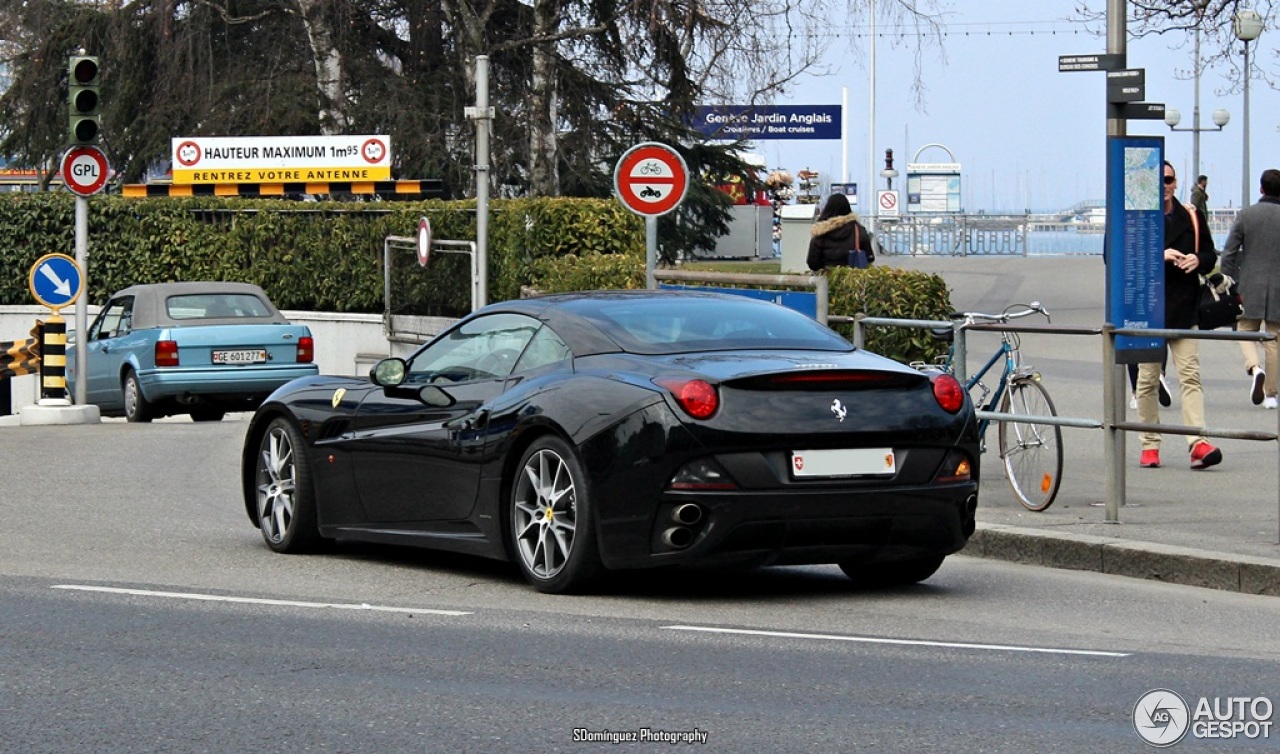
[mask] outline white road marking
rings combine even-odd
[[[1105,657],[1129,657],[1130,653],[1022,646],[892,639],[834,635],[694,626],[673,625],[662,627],[669,630],[746,635],[813,640],[841,641],[878,644],[987,650],[998,651],[1079,655]]]
[[[53,585],[54,589],[83,591],[151,597],[246,604],[346,610],[360,610],[382,612],[455,616],[471,615],[471,612],[433,609],[394,607],[363,604],[350,604],[324,603],[217,595],[191,593],[169,592],[84,585]]]

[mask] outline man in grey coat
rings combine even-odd
[[[1268,169],[1263,172],[1260,179],[1261,196],[1258,202],[1239,213],[1230,231],[1221,258],[1221,272],[1237,281],[1244,312],[1237,323],[1237,330],[1257,332],[1265,326],[1265,331],[1274,334],[1280,332],[1280,170]],[[1263,342],[1265,367],[1259,364],[1256,341],[1240,341],[1246,370],[1250,377],[1250,395],[1252,402],[1268,409],[1277,409],[1277,378],[1280,367],[1276,340]]]

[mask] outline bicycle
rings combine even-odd
[[[1053,503],[1060,486],[1063,460],[1060,426],[1026,420],[979,417],[982,452],[986,451],[986,432],[992,421],[999,423],[999,451],[1005,474],[1019,502],[1030,511],[1043,512]],[[1016,332],[1001,331],[1001,344],[981,368],[963,382],[979,411],[997,413],[1034,417],[1057,416],[1056,408],[1037,372],[1021,360],[1020,339]],[[1050,314],[1038,301],[1027,304],[1012,304],[999,314],[968,312],[953,315],[967,325],[982,323],[1004,324],[1037,313],[1049,320]],[[954,374],[954,329],[931,330],[934,335],[952,343],[947,355],[938,366]],[[1003,362],[995,389],[987,387],[983,380],[996,364]]]

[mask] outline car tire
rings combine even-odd
[[[124,409],[125,416],[128,422],[135,423],[146,423],[152,420],[154,413],[151,405],[147,400],[142,392],[138,378],[134,371],[128,370],[125,375],[122,385]]]
[[[314,491],[304,441],[298,429],[287,419],[279,417],[271,421],[261,438],[255,462],[254,476],[257,521],[265,542],[273,551],[284,553],[310,552],[318,549],[322,541],[318,528]]]
[[[594,513],[584,466],[571,446],[559,437],[545,436],[533,442],[522,456],[510,488],[509,508],[510,540],[513,557],[528,582],[540,592],[554,594],[583,592],[599,575],[602,570],[594,528]]]
[[[213,409],[197,409],[191,411],[190,415],[193,421],[198,422],[214,422],[221,421],[225,415],[225,411]]]
[[[929,578],[942,566],[945,556],[932,556],[912,560],[889,563],[866,564],[856,561],[843,561],[838,564],[842,571],[859,586],[868,587],[889,587],[916,584]]]

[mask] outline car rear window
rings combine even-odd
[[[853,347],[837,334],[803,315],[778,305],[748,299],[675,297],[668,300],[645,299],[595,302],[579,312],[592,320],[626,351],[645,354],[667,354],[722,350],[793,349],[847,351]]]
[[[238,293],[208,293],[206,294],[188,294],[171,296],[166,299],[167,316],[174,320],[248,318],[269,318],[273,316],[270,307],[260,299],[252,294]]]

